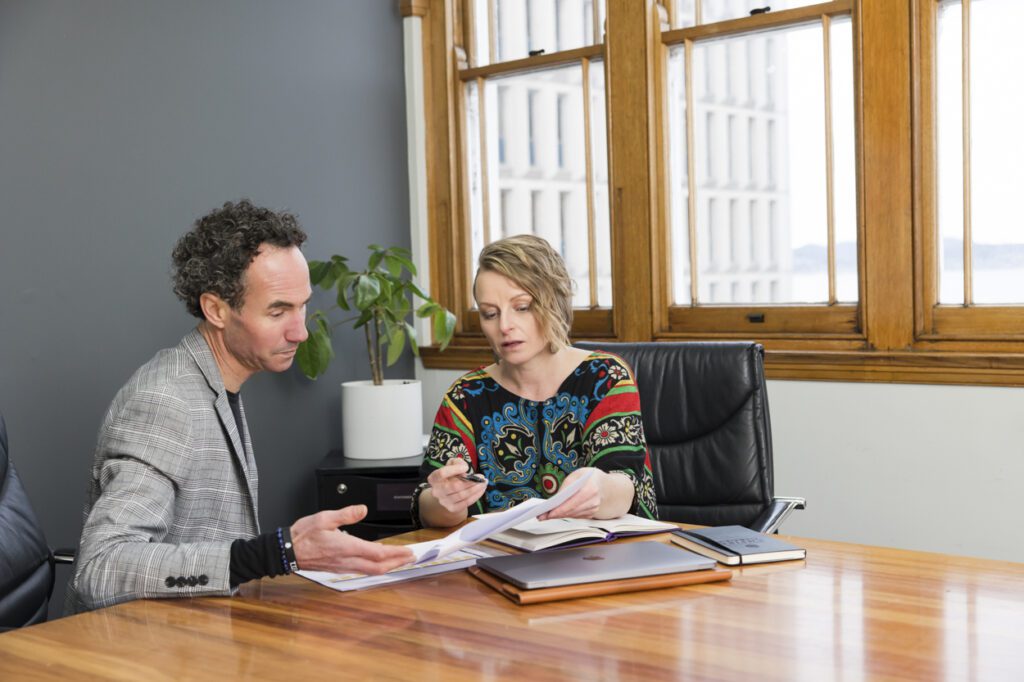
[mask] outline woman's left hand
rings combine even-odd
[[[584,467],[576,470],[566,476],[561,485],[562,488],[568,486],[588,472],[593,472],[593,476],[578,490],[571,497],[556,508],[537,517],[539,520],[543,520],[567,517],[588,519],[594,518],[601,506],[605,479],[609,474],[594,467]]]

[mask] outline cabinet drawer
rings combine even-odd
[[[410,508],[413,492],[419,480],[415,473],[403,473],[394,475],[380,474],[371,475],[348,473],[329,473],[318,476],[318,501],[320,509],[332,509],[355,504],[367,505],[368,513],[364,520],[368,522],[389,520],[410,522]]]

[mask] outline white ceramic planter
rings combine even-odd
[[[423,448],[422,419],[422,394],[420,380],[385,380],[381,386],[376,386],[370,381],[354,381],[341,383],[342,403],[343,452],[346,458],[359,459],[391,459],[411,457],[420,454]]]

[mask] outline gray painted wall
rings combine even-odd
[[[409,245],[402,37],[398,3],[387,0],[174,0],[0,0],[0,408],[8,423],[13,456],[52,546],[77,545],[89,466],[102,416],[118,387],[158,349],[174,345],[194,324],[169,286],[170,250],[196,217],[228,200],[247,196],[257,203],[295,212],[311,237],[304,251],[313,258],[337,252],[360,258],[369,242]],[[327,376],[312,384],[294,368],[285,374],[257,376],[242,388],[261,474],[261,523],[278,526],[315,509],[314,466],[330,447],[341,447],[339,381],[369,378],[361,336],[339,328],[338,359]],[[67,569],[61,570],[51,613],[60,608]],[[388,370],[391,377],[413,376],[411,361]]]

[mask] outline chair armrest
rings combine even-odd
[[[769,507],[755,520],[750,529],[766,534],[775,533],[784,521],[794,509],[806,509],[806,499],[797,497],[775,497]]]
[[[75,556],[75,548],[59,548],[52,551],[55,564],[70,564],[74,562]]]

